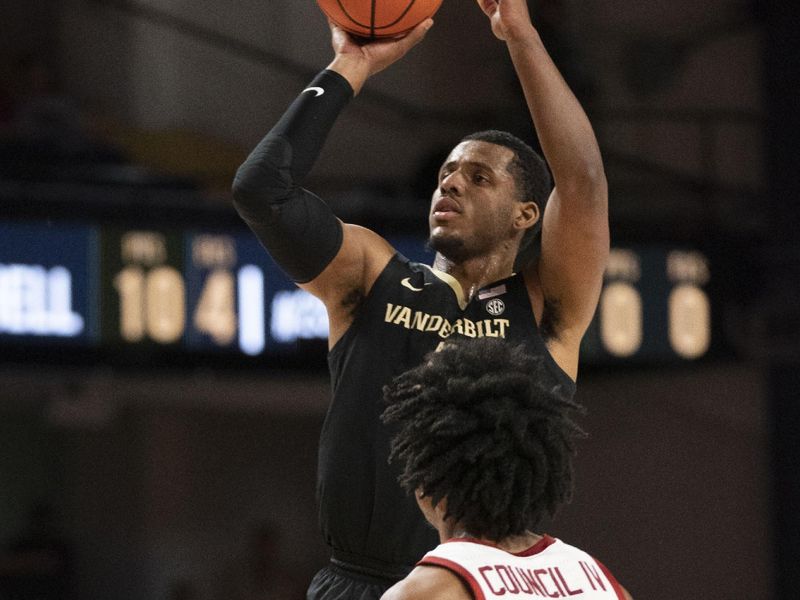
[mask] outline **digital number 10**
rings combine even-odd
[[[127,266],[118,273],[114,281],[120,300],[120,336],[126,341],[134,343],[149,339],[161,344],[176,343],[183,336],[186,326],[186,293],[184,279],[178,270],[171,266],[163,265],[147,270],[139,266]],[[240,269],[238,287],[241,319],[237,319],[236,282],[233,273],[225,269],[215,269],[206,276],[197,305],[192,316],[192,324],[197,331],[209,335],[216,344],[227,347],[234,339],[239,328],[241,349],[248,354],[257,354],[263,350],[263,277],[260,270],[251,264]]]

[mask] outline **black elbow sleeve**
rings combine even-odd
[[[237,170],[232,187],[234,205],[240,213],[258,212],[265,204],[279,203],[286,200],[290,195],[294,184],[290,169],[292,162],[292,148],[286,139],[271,133],[265,137],[251,153],[247,159]]]
[[[305,283],[317,277],[338,253],[342,243],[343,233],[342,224],[322,200],[298,185],[314,163],[327,135],[340,112],[352,97],[352,87],[339,73],[327,70],[320,73],[292,104],[276,125],[256,147],[237,171],[232,188],[234,206],[278,265],[297,283]]]
[[[242,218],[253,231],[273,259],[290,278],[297,283],[304,283],[315,279],[333,259],[341,247],[343,236],[342,224],[327,205],[317,196],[293,183],[291,174],[292,154],[291,146],[280,136],[267,136],[248,159],[238,170],[233,186],[234,205]]]
[[[243,216],[269,254],[287,275],[296,283],[306,283],[317,277],[335,257],[342,245],[343,235],[342,225],[330,209],[320,198],[308,191],[298,187],[289,201],[269,206],[268,218],[251,221]]]

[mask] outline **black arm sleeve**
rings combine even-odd
[[[237,171],[232,190],[235,208],[273,258],[293,281],[300,283],[311,281],[324,270],[340,249],[343,235],[341,224],[327,205],[315,195],[299,186],[299,182],[311,170],[336,119],[354,94],[347,80],[337,73],[326,70],[321,72],[290,106],[275,126],[256,147]]]

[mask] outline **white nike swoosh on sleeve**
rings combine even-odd
[[[419,292],[422,291],[422,288],[417,288],[412,285],[409,276],[401,280],[401,285],[415,292]]]

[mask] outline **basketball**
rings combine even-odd
[[[441,5],[442,0],[316,0],[319,6],[329,19],[347,31],[355,35],[371,38],[398,36],[404,34],[435,13]]]

